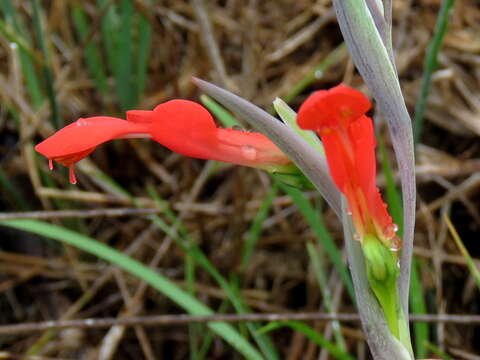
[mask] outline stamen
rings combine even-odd
[[[49,170],[53,170],[54,168],[53,161],[54,160],[50,159],[48,161]]]
[[[74,170],[74,165],[70,165],[72,166],[69,166],[69,180],[71,184],[76,184],[77,182]]]

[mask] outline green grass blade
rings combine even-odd
[[[90,32],[91,28],[86,15],[81,6],[75,3],[72,10],[72,17],[74,25],[79,37],[83,42],[88,41],[85,45],[85,56],[86,64],[95,82],[96,87],[104,96],[109,94],[107,79],[106,73],[101,58],[100,53],[95,43],[87,38]]]
[[[132,84],[129,83],[131,74],[131,29],[131,14],[125,13],[131,5],[128,0],[122,0],[119,7],[108,0],[98,0],[98,5],[101,11],[104,15],[101,21],[101,27],[102,39],[105,49],[106,56],[109,69],[115,81],[115,90],[121,109],[126,110],[132,108],[131,103],[134,99],[132,97]],[[122,21],[128,22],[124,25]],[[121,57],[126,55],[126,59]],[[128,23],[130,27],[126,27]]]
[[[199,350],[198,357],[199,360],[207,359],[207,354],[213,342],[214,338],[214,336],[211,331],[207,331],[207,333],[205,334],[203,343]],[[216,313],[219,314],[223,314],[227,311],[229,307],[229,303],[228,300],[223,300],[221,304],[218,308]]]
[[[195,260],[195,262],[208,272],[224,291],[238,314],[247,313],[252,312],[244,302],[240,294],[220,273],[213,265],[205,254],[201,249],[191,238],[191,236],[186,229],[181,223],[181,221],[168,206],[166,202],[159,198],[153,187],[149,187],[148,190],[153,199],[157,202],[169,221],[173,222],[171,226],[158,216],[149,216],[150,220],[174,240],[174,242],[184,250],[188,256]],[[246,326],[262,351],[267,359],[279,359],[278,355],[272,342],[267,335],[265,336],[257,333],[259,326],[256,322],[249,322]],[[173,226],[178,228],[178,234],[173,230]]]
[[[41,85],[35,70],[34,64],[34,60],[37,60],[31,48],[31,42],[17,13],[11,1],[12,0],[5,0],[0,2],[2,10],[6,20],[4,23],[0,18],[0,31],[8,33],[4,33],[9,40],[17,44],[19,48],[19,55],[23,76],[26,83],[26,87],[34,108],[39,108],[43,102],[44,98],[42,92]],[[7,24],[11,25],[16,32],[9,30]],[[9,34],[12,36],[7,36]]]
[[[50,68],[49,53],[45,39],[45,35],[42,28],[40,10],[38,0],[32,0],[33,16],[33,22],[37,40],[44,59],[44,64],[42,65],[42,69],[44,76],[47,94],[49,100],[51,112],[51,121],[53,126],[57,129],[61,128],[63,126],[63,122],[60,116],[59,109],[54,88],[54,81],[53,74]]]
[[[106,245],[84,235],[53,225],[44,222],[32,220],[13,220],[11,221],[1,221],[0,225],[14,228],[32,233],[66,243],[118,266],[127,272],[141,279],[164,295],[191,314],[198,315],[212,315],[213,311],[181,289],[168,279],[162,275],[139,262]],[[236,349],[244,356],[249,359],[263,359],[256,349],[251,346],[231,325],[219,322],[210,322],[208,327]]]
[[[433,344],[429,343],[425,345],[429,350],[441,359],[444,360],[456,360],[443,351],[438,347]]]
[[[141,14],[139,14],[139,19],[138,32],[139,32],[136,66],[136,77],[135,81],[136,89],[136,95],[135,104],[137,104],[143,95],[145,89],[148,66],[148,62],[150,58],[150,54],[152,41],[152,26],[146,18]]]
[[[222,124],[223,126],[228,128],[232,128],[236,126],[242,126],[231,113],[218,103],[210,97],[206,95],[200,95],[200,99],[203,104]]]
[[[456,0],[443,0],[437,19],[432,40],[427,50],[424,62],[424,71],[422,79],[422,83],[419,97],[415,107],[414,120],[414,143],[416,144],[420,141],[423,125],[424,115],[427,103],[429,91],[430,91],[432,74],[437,69],[437,58],[443,42],[444,37],[448,27],[449,15]]]
[[[120,96],[120,103],[123,111],[133,108],[136,104],[134,83],[133,82],[133,68],[132,64],[133,56],[132,36],[134,8],[132,0],[121,0],[119,4],[120,17],[119,21],[116,25],[116,45],[115,54],[118,60],[115,76],[116,78],[116,86],[118,89]]]
[[[252,223],[250,228],[247,233],[246,239],[242,250],[241,263],[241,268],[244,269],[248,264],[251,256],[254,250],[261,232],[263,223],[267,217],[272,205],[274,199],[277,193],[278,189],[278,185],[274,183],[262,202],[258,211]]]
[[[177,245],[181,247],[184,251],[194,259],[196,263],[206,270],[225,292],[228,298],[232,303],[237,313],[247,313],[251,311],[244,303],[240,296],[232,287],[213,265],[203,252],[195,243],[191,242],[188,243],[173,232],[171,227],[158,216],[149,216],[152,222],[161,229],[174,240]],[[264,354],[267,356],[267,359],[278,359],[272,343],[268,338],[257,333],[258,325],[255,323],[248,323],[247,327]]]
[[[326,310],[330,313],[334,312],[333,309],[333,303],[331,295],[329,288],[326,273],[326,267],[318,252],[318,251],[312,243],[307,243],[307,251],[311,262],[313,266],[315,276],[317,280],[323,299]],[[338,321],[334,321],[331,323],[333,330],[337,345],[341,350],[346,351],[346,344],[343,336],[341,332],[340,324]]]
[[[342,360],[354,360],[356,359],[338,347],[327,340],[322,336],[314,329],[312,327],[301,322],[293,321],[286,321],[284,322],[273,322],[265,326],[260,330],[262,333],[272,331],[280,328],[287,327],[300,332],[304,334],[307,338],[316,343],[319,347],[327,350],[331,355],[337,359]]]
[[[479,290],[480,290],[480,272],[477,267],[465,246],[449,217],[445,215],[444,219],[455,242],[460,252],[464,258],[466,262],[468,268]]]
[[[414,314],[427,314],[427,309],[424,294],[424,290],[421,281],[419,271],[419,263],[415,257],[414,257],[412,262],[410,295],[410,302],[411,312]],[[413,324],[415,344],[415,354],[417,358],[422,359],[427,357],[427,351],[425,344],[429,342],[430,337],[429,324],[420,322],[416,322]]]
[[[11,0],[5,0],[0,3],[0,8],[3,13],[5,20],[0,19],[0,32],[10,41],[15,43],[33,60],[39,64],[42,62],[32,48],[32,42],[28,32],[27,32],[19,14],[17,14],[16,10]]]
[[[19,49],[23,50],[27,55],[37,60],[37,62],[42,62],[36,56],[36,55],[30,44],[24,39],[23,35],[19,33],[19,30],[16,26],[14,30],[10,24],[1,19],[0,20],[0,33],[9,41],[18,45]],[[4,7],[3,13],[7,21],[15,19],[15,18],[12,18],[8,11],[8,7]],[[15,20],[14,24],[19,24]],[[14,14],[15,17],[17,16]]]
[[[335,243],[327,230],[320,213],[310,204],[301,191],[295,188],[279,183],[282,190],[291,197],[295,204],[299,209],[314,233],[320,244],[326,251],[344,283],[352,301],[355,301],[355,296],[351,279],[345,263],[342,258],[342,256]]]
[[[187,253],[184,266],[185,276],[185,282],[187,286],[188,291],[191,296],[195,296],[195,264],[194,259]],[[197,356],[199,349],[199,344],[200,324],[189,324],[189,342],[190,360],[197,360]]]

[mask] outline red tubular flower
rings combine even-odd
[[[397,226],[393,223],[376,185],[375,138],[371,119],[364,114],[372,107],[367,97],[358,91],[343,85],[339,85],[329,90],[323,90],[315,92],[301,105],[297,118],[298,124],[301,128],[316,131],[319,135],[323,143],[327,160],[332,177],[339,190],[346,196],[355,226],[361,239],[366,235],[374,235],[390,248],[397,250],[400,246],[400,240],[395,234]]]
[[[278,166],[289,164],[290,160],[267,138],[261,134],[247,132],[239,130],[217,128],[210,114],[199,104],[185,100],[172,100],[156,107],[153,111],[133,110],[127,112],[127,120],[109,117],[95,117],[80,119],[60,130],[36,146],[34,149],[49,159],[50,169],[54,160],[70,168],[70,181],[75,184],[76,180],[73,169],[74,164],[90,154],[99,145],[107,141],[118,138],[151,138],[173,151],[186,156],[203,159],[211,159],[270,170]]]

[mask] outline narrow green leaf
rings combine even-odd
[[[179,219],[168,206],[167,202],[160,200],[153,187],[149,187],[150,194],[164,211],[168,219],[173,223],[170,227],[164,220],[157,216],[149,216],[150,220],[174,240],[176,244],[182,248],[196,263],[206,270],[225,292],[228,298],[231,302],[238,314],[252,312],[244,302],[240,294],[235,289],[220,273],[213,265],[205,254],[197,244],[192,240],[190,235]],[[249,322],[246,326],[262,351],[267,359],[278,359],[278,355],[271,340],[267,337],[258,334],[257,330],[259,326],[256,322]],[[178,228],[178,233],[174,232],[174,228]]]
[[[85,44],[85,58],[87,66],[95,82],[97,89],[105,96],[109,94],[107,78],[103,63],[101,59],[100,53],[95,43],[91,40]],[[80,39],[84,42],[88,40],[87,37],[91,31],[91,27],[89,23],[86,15],[82,7],[78,4],[74,2],[73,7],[72,16],[76,31]]]
[[[426,53],[424,61],[424,69],[421,88],[415,108],[414,119],[414,143],[416,144],[420,141],[423,125],[424,115],[426,108],[429,93],[431,86],[431,80],[433,72],[437,69],[437,58],[443,42],[444,37],[448,28],[449,16],[456,0],[443,0],[437,19],[433,36]]]
[[[223,107],[210,97],[206,95],[201,95],[200,98],[201,101],[214,116],[222,123],[224,127],[231,128],[238,126],[242,125],[236,120],[234,116]]]
[[[133,46],[132,41],[133,17],[134,9],[132,0],[121,0],[119,3],[119,11],[120,13],[119,22],[115,24],[115,38],[116,42],[115,55],[118,59],[116,63],[117,64],[116,71],[114,74],[116,79],[116,86],[120,95],[120,101],[122,109],[125,111],[134,107],[136,102],[135,95],[135,89],[133,81]]]
[[[259,237],[261,233],[263,223],[267,217],[272,205],[274,199],[276,195],[278,190],[278,186],[276,182],[272,186],[270,190],[267,194],[262,202],[249,230],[248,230],[242,251],[241,262],[241,266],[243,270],[248,264],[251,256],[254,251],[256,245]]]
[[[326,310],[330,313],[334,312],[333,302],[331,294],[328,283],[326,272],[326,267],[316,247],[312,243],[308,242],[307,245],[307,251],[314,270],[315,276],[316,277]],[[337,345],[342,351],[346,351],[346,344],[343,336],[341,330],[340,323],[336,320],[331,323]]]
[[[212,315],[213,311],[183,290],[182,290],[167,278],[137,261],[106,245],[86,236],[58,226],[35,220],[13,220],[9,221],[1,221],[0,225],[15,228],[66,243],[118,266],[127,272],[141,279],[146,282],[165,296],[191,314],[196,315]],[[248,359],[263,359],[261,355],[229,324],[218,322],[210,322],[208,327],[241,353]]]
[[[444,219],[455,242],[460,252],[464,258],[466,262],[468,268],[479,290],[480,290],[480,272],[477,267],[465,246],[449,217],[445,215]]]
[[[53,74],[50,68],[50,58],[44,33],[41,20],[40,8],[38,0],[32,0],[33,18],[34,27],[38,43],[43,56],[44,62],[42,65],[42,69],[44,76],[46,86],[47,96],[49,100],[51,112],[51,121],[53,126],[57,129],[61,128],[63,126],[63,122],[61,118],[54,88],[54,79]]]
[[[34,65],[34,61],[41,63],[34,54],[31,45],[30,39],[11,1],[12,0],[5,0],[0,2],[6,21],[5,24],[1,18],[0,21],[0,30],[9,40],[18,45],[19,49],[19,55],[23,76],[25,80],[27,89],[33,105],[35,109],[40,107],[44,100],[39,78],[38,77]],[[7,25],[11,25],[15,31],[14,33]]]
[[[414,258],[412,262],[410,297],[410,303],[412,314],[426,314],[427,312],[423,287],[419,272],[419,262]],[[415,322],[413,326],[415,342],[415,354],[417,358],[422,359],[427,357],[428,353],[425,345],[430,339],[429,323]]]
[[[431,343],[427,343],[425,346],[433,353],[441,359],[444,360],[456,360],[443,351],[437,346]]]
[[[138,45],[136,61],[136,77],[135,81],[136,89],[136,94],[135,105],[137,104],[143,95],[145,89],[148,67],[148,63],[150,59],[150,55],[152,40],[152,26],[146,18],[142,14],[138,14],[139,19],[138,32]]]

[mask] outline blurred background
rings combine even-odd
[[[272,101],[279,96],[296,110],[310,92],[344,83],[369,93],[348,56],[329,0],[249,1],[49,0],[1,0],[0,9],[0,220],[18,217],[17,212],[38,211],[29,216],[87,236],[124,253],[163,274],[218,313],[356,313],[342,259],[343,240],[340,223],[316,192],[289,188],[262,171],[182,157],[149,140],[114,141],[104,145],[76,166],[78,185],[69,185],[67,173],[60,165],[50,173],[47,160],[32,150],[34,145],[77,118],[98,115],[123,117],[126,109],[150,109],[174,97],[200,101],[200,94],[191,81],[192,75],[214,82],[272,112]],[[456,1],[447,20],[449,26],[439,50],[437,67],[424,63],[443,1],[437,0],[393,0],[393,38],[399,76],[409,111],[414,116],[423,80],[431,72],[431,89],[425,108],[423,129],[417,145],[418,208],[411,296],[411,313],[478,315],[480,280],[478,274],[480,205],[480,8],[478,0]],[[60,242],[0,226],[0,326],[63,319],[116,318],[186,313],[160,292],[94,256]],[[203,325],[166,325],[154,327],[84,329],[80,327],[0,335],[0,358],[51,359],[239,359],[243,357]],[[254,339],[253,332],[267,323],[234,324],[253,346],[268,342],[271,359],[321,359],[370,358],[358,321],[307,321],[325,341],[342,351],[332,355],[290,323]],[[447,322],[411,323],[417,358],[480,359],[480,328],[474,323],[457,324],[447,318]],[[379,180],[396,221],[400,224],[396,165],[383,119],[375,117],[379,145]],[[446,219],[450,219],[459,236],[448,230]],[[135,211],[138,207],[152,209],[149,216]],[[215,105],[203,96],[201,100],[213,110]]]

